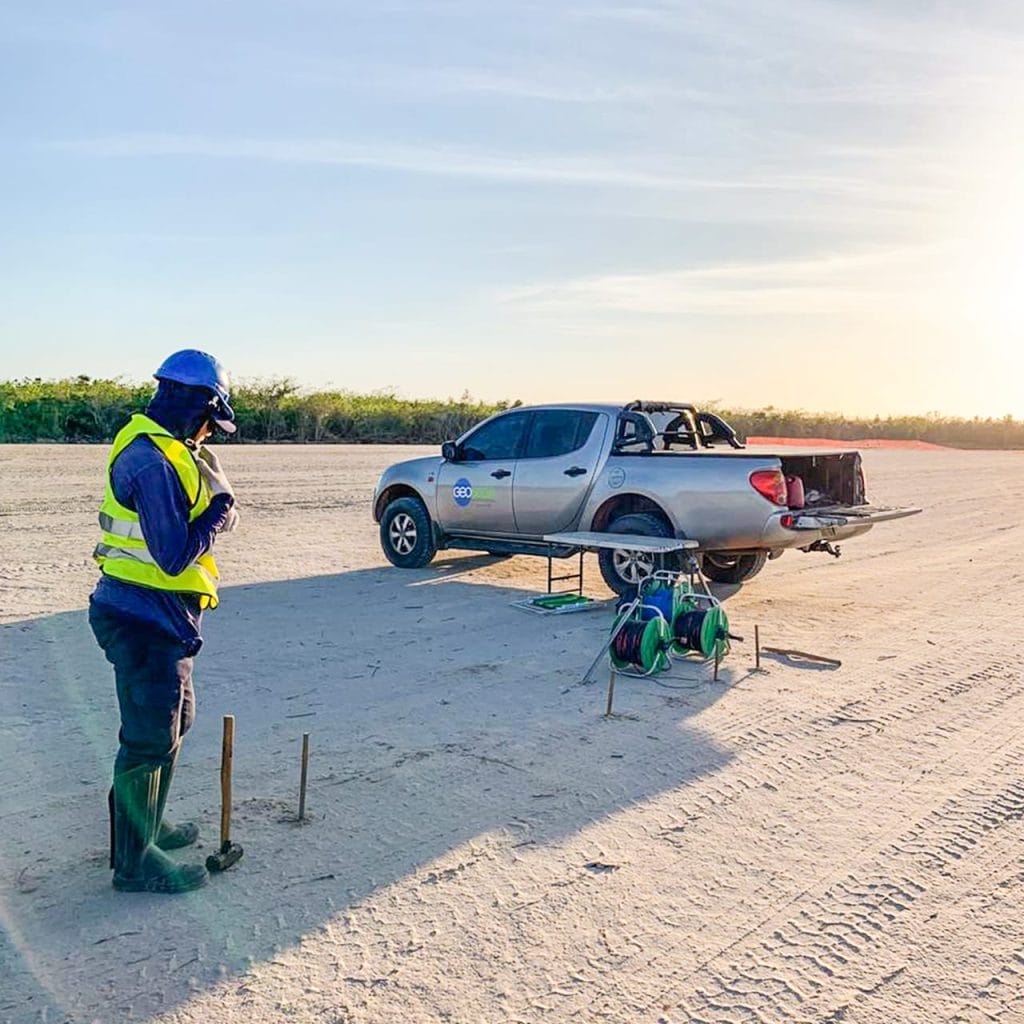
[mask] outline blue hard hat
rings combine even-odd
[[[186,349],[174,353],[167,357],[153,375],[158,381],[171,381],[186,385],[204,388],[213,394],[211,419],[227,433],[235,432],[235,414],[230,405],[230,382],[226,371],[220,362],[210,354],[194,349]]]

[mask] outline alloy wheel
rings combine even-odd
[[[389,537],[392,547],[398,554],[407,555],[412,552],[416,545],[418,537],[416,524],[412,517],[404,512],[400,512],[392,520],[389,527]]]
[[[626,582],[635,585],[652,574],[654,570],[654,557],[642,553],[616,549],[613,553],[613,566],[618,576]]]

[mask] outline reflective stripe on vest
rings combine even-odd
[[[217,591],[218,569],[211,554],[201,555],[180,573],[172,576],[164,572],[147,548],[138,515],[118,502],[111,485],[111,470],[116,459],[125,448],[139,436],[148,437],[174,469],[190,506],[189,521],[193,521],[209,507],[211,499],[210,489],[195,463],[192,452],[156,422],[141,414],[135,414],[115,438],[109,458],[105,494],[99,513],[99,522],[103,535],[93,554],[104,574],[136,585],[173,592],[198,595],[201,607],[215,608],[218,603]]]
[[[145,541],[140,523],[116,519],[101,510],[99,514],[99,524],[104,533],[127,539]]]
[[[122,548],[102,543],[97,545],[94,551],[94,557],[99,558],[127,558],[148,564],[157,564],[147,548]]]

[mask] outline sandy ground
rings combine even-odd
[[[605,684],[577,685],[607,626],[609,613],[539,618],[510,608],[513,598],[543,587],[543,562],[444,556],[427,571],[384,568],[367,504],[377,472],[409,448],[235,448],[224,456],[242,498],[242,530],[218,546],[227,585],[196,668],[200,718],[187,741],[170,810],[203,823],[206,854],[215,842],[221,714],[237,715],[236,832],[246,859],[200,893],[178,898],[115,894],[106,867],[105,795],[117,729],[112,681],[82,614],[96,573],[89,559],[104,451],[89,447],[6,447],[0,458],[0,1022],[392,1023],[397,1022],[527,1022],[842,1021],[847,1023],[1024,1021],[1024,697],[1022,624],[1024,459],[1016,454],[873,451],[865,459],[873,499],[924,505],[927,513],[848,543],[843,559],[789,553],[727,602],[738,632],[842,658],[837,672],[768,661],[753,675],[751,644],[739,645],[716,685],[706,669],[689,665],[668,680],[619,682],[616,718],[602,719]],[[300,734],[312,732],[311,822],[295,824]]]

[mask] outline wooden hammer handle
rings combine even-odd
[[[232,776],[234,733],[235,720],[233,715],[224,715],[223,722],[222,755],[221,764],[221,791],[222,803],[220,836],[222,848],[230,841],[231,808],[232,802]]]

